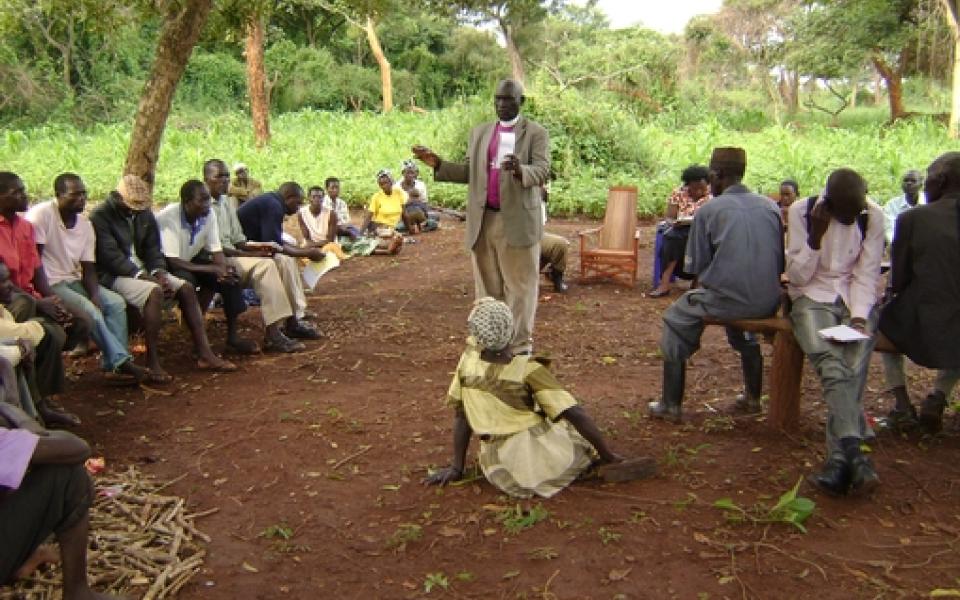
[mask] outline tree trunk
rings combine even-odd
[[[855,80],[852,83],[851,88],[849,104],[850,108],[855,108],[857,105],[857,97],[859,89],[859,82]]]
[[[506,47],[511,66],[512,78],[521,84],[525,84],[525,72],[522,57],[514,39],[512,33],[512,29],[501,21],[501,29],[504,35]]]
[[[382,94],[382,113],[392,112],[393,106],[392,74],[390,62],[386,58],[379,41],[372,18],[368,16],[366,21],[365,30],[370,48],[379,66],[381,78]]]
[[[874,56],[872,60],[877,71],[883,79],[886,85],[889,99],[890,117],[890,122],[895,121],[906,115],[903,99],[902,74],[899,66],[895,68],[891,66],[879,56]]]
[[[874,74],[874,105],[879,107],[882,103],[882,79],[879,73],[875,71]]]
[[[159,35],[154,63],[149,77],[143,89],[135,118],[123,172],[140,176],[152,187],[160,145],[175,91],[211,9],[212,0],[186,0],[182,3],[170,3]]]
[[[954,52],[952,82],[952,95],[951,110],[949,120],[949,135],[952,139],[956,139],[960,138],[960,32],[955,30],[954,35]]]
[[[261,15],[253,14],[249,19],[246,26],[245,55],[248,89],[255,140],[257,147],[263,147],[270,143],[269,117],[269,105],[264,62],[264,49],[265,27],[264,19]]]
[[[956,0],[942,0],[950,27],[953,35],[954,47],[952,82],[952,95],[951,110],[948,125],[949,136],[953,139],[960,139],[960,2]]]

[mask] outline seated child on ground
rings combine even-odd
[[[406,228],[409,233],[415,235],[427,230],[426,227],[428,223],[428,205],[423,201],[420,189],[414,188],[408,192],[407,202],[403,206],[402,220]]]

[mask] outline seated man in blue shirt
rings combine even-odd
[[[288,320],[284,332],[288,337],[304,339],[317,339],[322,336],[315,328],[303,321],[307,306],[301,278],[296,258],[306,258],[313,261],[322,261],[325,255],[323,251],[315,247],[302,248],[286,243],[283,239],[283,221],[286,216],[296,214],[304,201],[304,191],[297,182],[285,182],[275,191],[262,194],[246,201],[237,209],[237,215],[247,240],[257,242],[273,242],[282,249],[273,256],[295,315]]]
[[[649,405],[651,416],[679,422],[685,385],[686,360],[699,348],[706,318],[729,320],[769,317],[775,313],[781,298],[780,276],[784,268],[783,231],[780,210],[771,199],[751,192],[741,183],[746,167],[746,154],[741,148],[715,148],[708,168],[713,199],[699,208],[690,229],[684,267],[684,272],[697,276],[700,286],[686,292],[664,312],[660,347],[664,359],[662,399]],[[745,387],[743,395],[737,400],[736,409],[746,412],[759,412],[762,387],[763,360],[759,345],[752,334],[729,326],[725,328],[729,343],[740,355]]]

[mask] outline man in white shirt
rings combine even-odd
[[[866,199],[866,182],[852,169],[838,169],[829,176],[826,188],[818,199],[794,202],[789,211],[789,243],[787,255],[788,292],[794,304],[790,316],[797,341],[820,377],[828,410],[826,425],[827,459],[822,472],[811,478],[811,482],[824,492],[833,495],[860,495],[869,493],[879,485],[879,479],[869,459],[861,453],[860,444],[869,432],[863,417],[862,396],[866,380],[866,371],[875,342],[880,264],[883,251],[883,214],[880,208]],[[819,333],[822,329],[845,324],[869,337],[861,341],[838,343],[824,339]]]
[[[25,216],[33,225],[35,239],[49,285],[70,312],[91,323],[91,334],[102,354],[101,365],[104,370],[131,375],[139,381],[148,376],[147,371],[135,364],[127,346],[128,340],[126,302],[120,295],[99,284],[95,264],[95,234],[91,222],[83,213],[87,198],[87,191],[81,177],[72,173],[62,173],[53,180],[56,199],[33,206]]]
[[[199,288],[198,295],[199,305],[204,309],[209,306],[215,293],[220,293],[227,322],[227,347],[240,354],[253,354],[259,352],[259,346],[255,342],[240,338],[237,331],[237,318],[246,308],[239,285],[239,279],[235,268],[227,265],[222,250],[216,216],[211,213],[211,200],[209,192],[203,182],[193,179],[183,184],[180,191],[181,202],[169,205],[158,213],[157,218],[163,252],[172,274]]]
[[[211,196],[211,214],[216,217],[220,243],[227,265],[235,269],[242,285],[253,289],[260,299],[261,315],[265,325],[263,350],[271,352],[283,352],[287,353],[303,351],[305,347],[302,343],[288,337],[283,330],[285,324],[294,334],[300,329],[298,320],[294,317],[291,299],[303,291],[296,289],[287,289],[288,282],[281,277],[277,264],[273,259],[277,248],[250,246],[237,217],[237,200],[227,194],[230,181],[229,169],[221,159],[211,159],[204,164],[203,173],[204,181]],[[293,281],[299,285],[299,276]]]
[[[899,215],[920,203],[920,192],[923,187],[924,176],[917,170],[909,170],[902,178],[901,187],[903,194],[889,200],[883,207],[885,241],[888,246],[892,243],[896,220]]]

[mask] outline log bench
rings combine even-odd
[[[725,320],[708,319],[704,322],[708,325],[731,326],[746,331],[763,335],[766,340],[772,338],[773,350],[772,364],[770,370],[770,401],[767,421],[769,425],[777,429],[793,430],[799,425],[801,388],[804,355],[794,336],[791,323],[788,318],[780,316],[760,319]],[[892,343],[879,332],[875,351],[884,352],[897,352]]]

